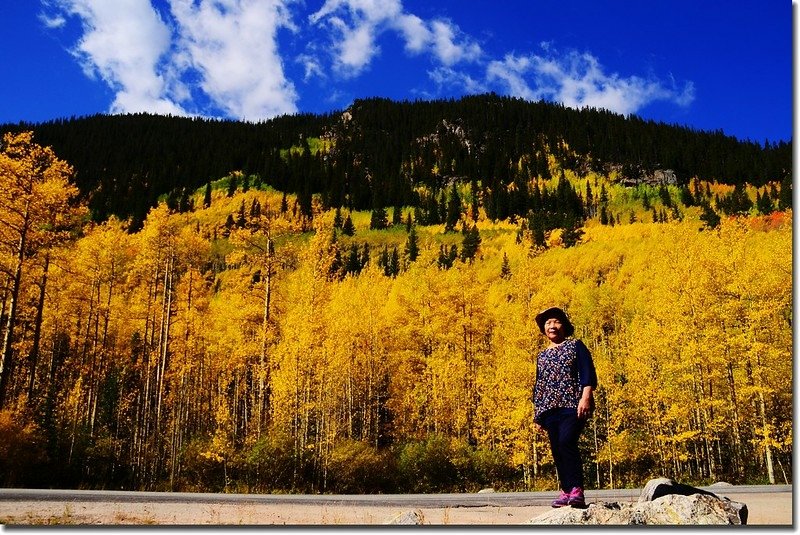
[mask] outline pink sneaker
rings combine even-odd
[[[562,490],[558,498],[554,500],[550,505],[555,508],[562,507],[569,505],[569,501],[571,496],[572,495],[567,493]]]
[[[586,507],[585,498],[583,489],[580,487],[574,487],[570,493],[567,498],[567,504],[571,506],[582,507]]]

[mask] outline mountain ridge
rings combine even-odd
[[[308,208],[310,195],[320,194],[324,206],[363,209],[396,205],[418,206],[425,200],[418,193],[423,188],[435,196],[454,182],[469,183],[481,191],[483,202],[504,204],[499,192],[539,178],[549,180],[552,167],[547,158],[554,158],[559,168],[574,170],[581,176],[593,171],[635,184],[659,171],[673,172],[677,185],[687,185],[692,178],[732,185],[749,183],[758,186],[791,178],[792,142],[760,143],[738,140],[719,131],[706,132],[591,108],[576,110],[561,105],[487,94],[447,100],[394,101],[383,98],[358,99],[346,110],[324,114],[286,115],[258,123],[145,114],[103,115],[57,120],[44,123],[0,126],[1,131],[34,130],[37,143],[53,147],[57,154],[75,167],[77,185],[89,203],[94,220],[102,221],[110,215],[131,219],[136,229],[159,197],[172,192],[191,191],[236,171],[260,177],[269,186],[297,195]],[[314,139],[323,139],[323,149],[312,150],[307,144]],[[499,209],[498,217],[514,215]]]

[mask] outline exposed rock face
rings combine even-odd
[[[568,507],[555,509],[530,520],[525,524],[588,525],[743,525],[747,523],[748,510],[745,504],[719,497],[707,491],[679,483],[667,478],[650,480],[645,486],[637,503],[600,502],[589,505],[587,509],[577,509]]]

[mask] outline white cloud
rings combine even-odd
[[[447,67],[440,67],[428,72],[429,77],[439,88],[452,87],[460,88],[464,94],[475,94],[484,93],[489,91],[488,87],[483,81],[479,80],[464,72]]]
[[[407,51],[414,54],[422,52],[427,44],[433,40],[432,32],[424,21],[415,15],[407,14],[403,14],[395,20],[395,27],[402,33],[405,40],[405,46]]]
[[[88,77],[99,77],[116,91],[116,97],[111,106],[111,112],[126,112],[149,111],[160,113],[184,114],[183,109],[168,98],[168,87],[171,82],[159,73],[159,65],[170,46],[170,30],[147,0],[118,0],[112,3],[104,0],[58,0],[52,5],[63,10],[66,15],[78,15],[82,21],[84,33],[72,52],[79,59]]]
[[[475,61],[483,54],[480,46],[447,20],[426,21],[414,15],[405,12],[400,0],[327,0],[318,11],[309,16],[309,23],[329,29],[334,57],[334,67],[342,74],[350,76],[359,75],[381,52],[376,40],[379,35],[392,30],[404,39],[406,52],[414,54],[427,52],[441,64],[448,66],[461,62]]]
[[[186,115],[188,111],[204,114],[193,101],[193,96],[201,91],[214,106],[230,117],[255,120],[296,112],[297,95],[292,83],[286,79],[277,45],[277,31],[282,28],[294,29],[286,5],[295,0],[169,0],[173,19],[165,21],[149,0],[51,0],[45,5],[60,12],[42,19],[49,28],[65,24],[64,16],[78,16],[83,26],[83,34],[73,50],[88,76],[101,78],[116,94],[109,111],[116,113],[143,111]]]
[[[38,18],[47,29],[57,29],[61,28],[65,26],[67,21],[65,17],[60,15],[51,16],[45,13],[40,13]]]
[[[435,20],[431,25],[433,33],[432,46],[439,60],[444,64],[449,66],[462,61],[472,61],[480,57],[481,50],[478,44],[473,42],[461,35],[459,30],[448,22],[440,20]]]
[[[487,79],[489,83],[498,82],[506,87],[508,93],[530,100],[542,99],[560,102],[574,108],[591,107],[602,108],[626,115],[636,112],[651,102],[662,100],[685,106],[694,101],[694,87],[689,83],[679,90],[672,79],[669,85],[655,79],[646,79],[636,76],[624,78],[615,73],[607,74],[596,57],[588,53],[572,52],[560,57],[545,57],[533,54],[526,56],[507,55],[504,59],[490,62],[487,68]]]
[[[277,43],[277,31],[282,28],[294,28],[285,2],[281,0],[200,0],[199,4],[192,0],[171,0],[172,13],[177,23],[177,41],[184,58],[184,68],[195,68],[201,77],[200,88],[229,116],[250,120],[268,118],[279,114],[296,112],[297,95],[293,84],[286,78]]]

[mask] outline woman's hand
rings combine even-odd
[[[591,415],[593,395],[591,386],[588,386],[583,389],[581,400],[580,398],[577,409],[577,414],[578,418],[587,418]]]

